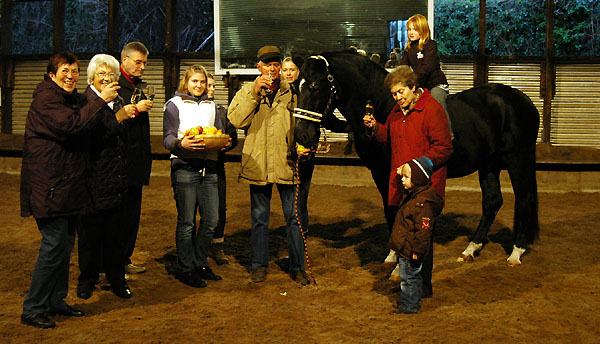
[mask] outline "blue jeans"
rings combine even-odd
[[[405,310],[416,313],[420,309],[420,304],[422,288],[422,278],[420,273],[422,266],[421,262],[410,261],[400,256],[398,258],[399,269],[401,280],[401,289],[402,293],[399,306]]]
[[[433,98],[441,104],[446,114],[449,129],[451,133],[452,136],[453,134],[452,125],[448,112],[446,103],[446,99],[449,93],[449,92],[445,90],[438,85],[438,86],[433,87],[430,91],[431,94]]]
[[[76,229],[79,223],[79,216],[64,216],[54,218],[36,219],[39,230],[42,234],[42,238],[37,261],[35,265],[29,290],[24,300],[23,307],[23,314],[29,315],[67,309],[67,305],[64,300],[68,292],[70,255],[74,246]]]
[[[176,244],[178,255],[178,260],[181,272],[188,272],[196,268],[208,266],[207,260],[214,231],[218,221],[218,198],[217,177],[216,173],[205,173],[205,175],[200,171],[192,171],[180,167],[171,170],[172,184],[177,210]],[[196,225],[196,208],[201,216],[198,227]]]
[[[273,184],[265,185],[250,185],[252,230],[251,228],[251,245],[252,249],[251,260],[251,267],[254,269],[261,267],[267,268],[269,263],[268,230],[270,219],[270,203],[272,195],[272,188]],[[304,243],[295,214],[294,203],[294,185],[280,184],[276,184],[281,200],[283,213],[286,220],[286,233],[288,248],[290,271],[296,271],[305,270],[304,259]]]

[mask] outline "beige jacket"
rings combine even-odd
[[[254,93],[254,82],[247,83],[237,92],[228,109],[228,119],[237,128],[245,130],[246,136],[242,152],[241,170],[239,176],[239,180],[243,180],[251,184],[264,185],[269,183],[294,184],[294,169],[295,164],[292,154],[295,148],[292,112],[296,105],[296,98],[293,94],[287,81],[282,80],[278,91],[274,98],[273,105],[269,106],[268,99]]]

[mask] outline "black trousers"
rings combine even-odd
[[[140,222],[142,199],[142,185],[129,185],[126,193],[123,194],[120,215],[120,228],[123,240],[123,267],[131,263],[131,257],[134,251]]]
[[[226,174],[225,170],[224,165],[218,167],[217,172],[217,182],[219,201],[218,213],[219,219],[213,235],[213,243],[218,243],[223,242],[224,237],[224,233],[226,221]]]
[[[88,215],[82,217],[81,224],[78,228],[78,253],[80,274],[78,281],[78,287],[92,287],[98,282],[99,272],[105,272],[108,280],[112,285],[119,285],[125,282],[123,259],[123,249],[122,245],[123,239],[120,232],[119,221],[120,217],[118,208],[104,210]]]

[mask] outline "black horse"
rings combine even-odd
[[[447,97],[447,105],[455,138],[453,142],[454,151],[447,164],[449,178],[462,177],[478,171],[482,197],[482,217],[469,245],[461,255],[459,261],[471,260],[487,241],[488,231],[503,202],[499,178],[501,169],[508,170],[515,196],[515,208],[513,230],[513,252],[507,259],[509,264],[518,265],[527,245],[533,243],[539,235],[537,189],[535,165],[536,141],[539,125],[539,113],[530,99],[519,90],[500,84],[485,84]],[[385,123],[388,115],[395,103],[388,89],[382,85],[388,71],[367,58],[350,51],[342,51],[307,57],[301,69],[301,79],[295,128],[296,141],[307,147],[313,147],[318,143],[321,124],[331,130],[338,131],[348,125],[354,133],[355,148],[358,155],[370,171],[382,197],[385,215],[389,226],[393,217],[387,206],[390,159],[388,148],[369,138],[363,123],[366,102],[370,100],[374,109],[374,115],[378,122]],[[332,113],[336,107],[348,122],[341,125]]]

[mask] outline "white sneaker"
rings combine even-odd
[[[388,255],[384,261],[384,264],[389,265],[393,265],[397,264],[398,260],[397,259],[397,255],[395,251],[391,249]]]
[[[391,273],[389,279],[391,281],[396,282],[400,282],[401,280],[401,278],[399,272],[399,265],[397,264],[394,269]]]

